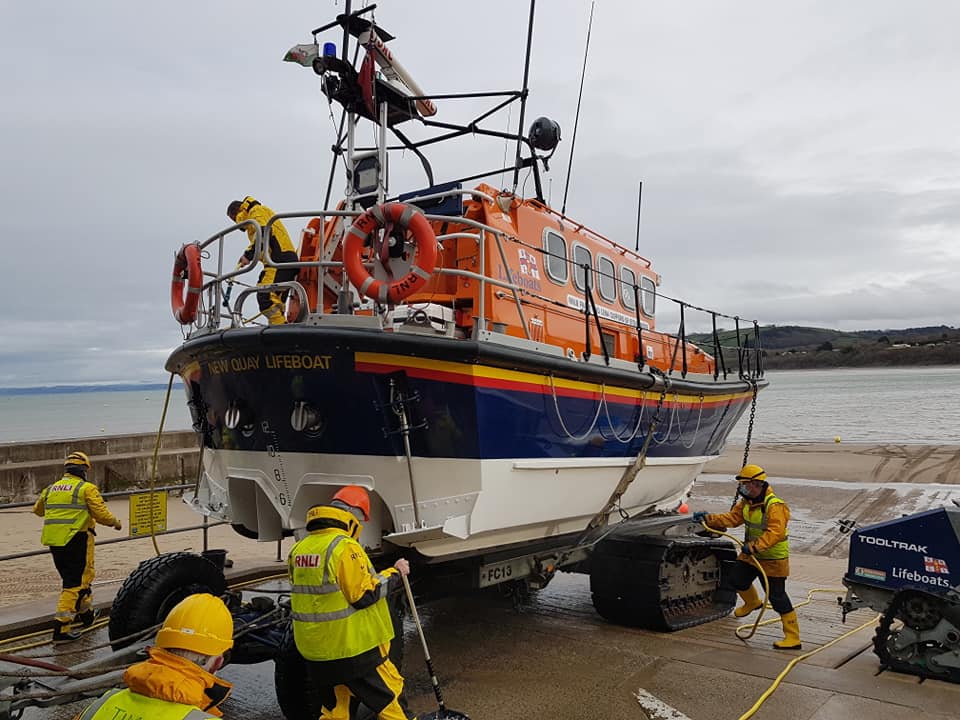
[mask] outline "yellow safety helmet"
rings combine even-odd
[[[192,651],[203,655],[212,656],[221,655],[234,645],[233,636],[234,625],[232,615],[222,600],[208,593],[192,594],[181,601],[171,609],[157,635],[156,645],[161,648],[174,648]]]
[[[325,527],[341,527],[355,540],[359,539],[362,529],[360,522],[349,512],[327,505],[315,505],[309,509],[306,515],[306,528],[308,532],[321,529]],[[334,521],[333,524],[318,522],[323,520]]]
[[[74,451],[67,456],[64,463],[65,466],[79,465],[87,468],[91,468],[91,463],[88,456],[84,453],[80,451]]]
[[[755,480],[761,481],[765,481],[767,476],[765,470],[761,467],[754,464],[746,464],[741,470],[735,478],[738,482],[743,483]]]

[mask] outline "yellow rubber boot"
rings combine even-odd
[[[792,650],[801,649],[798,620],[795,610],[781,616],[781,620],[785,638],[772,644],[775,649]]]
[[[734,610],[735,617],[741,618],[746,616],[762,606],[762,602],[754,585],[751,585],[747,590],[739,591],[738,594],[744,603]]]

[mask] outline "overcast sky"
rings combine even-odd
[[[638,181],[644,183],[640,249],[663,277],[663,293],[766,324],[800,324],[845,330],[957,324],[960,206],[959,3],[864,0],[649,2],[597,0],[567,212],[604,234],[633,246]],[[343,1],[172,0],[165,2],[6,0],[0,3],[4,108],[0,117],[6,263],[2,287],[0,387],[104,381],[163,381],[163,362],[182,337],[168,305],[173,252],[184,242],[204,239],[229,224],[223,212],[228,200],[250,193],[278,211],[322,208],[334,124],[313,72],[281,60],[285,51],[344,9]],[[521,1],[380,0],[375,19],[396,37],[390,48],[428,93],[517,89],[521,84],[527,8]],[[564,135],[546,185],[557,208],[561,205],[590,7],[589,0],[539,1],[535,28],[527,121],[544,114],[560,122]],[[488,168],[503,158],[504,144],[472,138],[431,157],[438,181]],[[394,192],[426,184],[409,155],[392,162]],[[466,120],[463,109],[439,100],[439,119]],[[507,127],[507,113],[499,114],[492,126]]]

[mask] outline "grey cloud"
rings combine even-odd
[[[957,112],[951,77],[960,60],[954,34],[960,7],[947,1],[911,6],[889,0],[721,3],[704,1],[660,6],[629,2],[597,3],[567,214],[632,248],[638,181],[645,181],[641,248],[664,278],[663,292],[709,308],[777,324],[798,323],[850,329],[952,323],[959,313],[951,276],[959,261],[955,240],[960,224]],[[167,307],[173,252],[184,242],[205,238],[226,225],[225,203],[250,192],[278,210],[319,208],[325,190],[332,134],[329,110],[311,72],[279,61],[286,49],[343,9],[330,3],[296,2],[269,8],[249,0],[155,5],[95,0],[81,4],[39,0],[2,5],[0,19],[9,30],[0,51],[9,111],[0,114],[0,189],[6,201],[4,246],[28,249],[18,270],[4,274],[0,384],[163,378],[162,361],[182,336]],[[377,19],[399,38],[391,46],[424,87],[435,92],[518,88],[521,80],[526,8],[505,0],[467,17],[462,3],[387,0],[378,4]],[[527,120],[546,114],[561,122],[564,138],[547,185],[556,206],[561,205],[590,2],[584,0],[538,4]],[[451,149],[432,153],[437,178],[493,167],[514,147],[467,137]],[[392,159],[394,190],[426,183],[410,153]],[[517,109],[490,119],[493,127],[516,127]],[[442,102],[444,118],[468,119],[468,111]],[[662,302],[661,327],[674,329],[676,318]],[[229,247],[239,255],[246,241],[238,235]]]

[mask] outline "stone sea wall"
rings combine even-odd
[[[0,503],[18,502],[33,500],[44,487],[61,476],[65,456],[74,451],[84,451],[91,459],[92,469],[88,477],[103,492],[149,486],[157,435],[152,433],[74,439],[67,441],[46,441],[26,443],[0,443]],[[193,483],[196,479],[199,451],[196,434],[190,430],[163,433],[158,455],[156,485]]]

